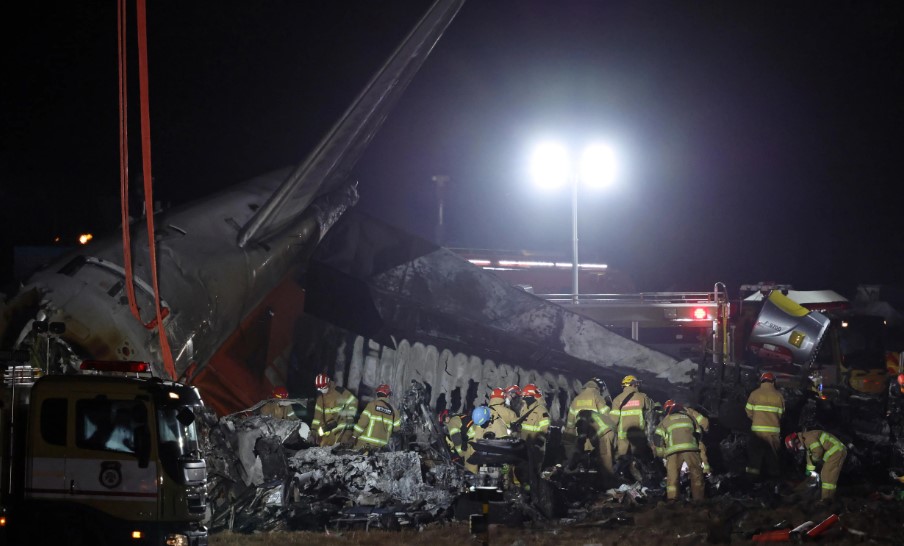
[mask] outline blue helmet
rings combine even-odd
[[[479,406],[474,408],[471,415],[472,420],[474,424],[478,426],[482,426],[489,422],[490,418],[490,409],[486,406]]]

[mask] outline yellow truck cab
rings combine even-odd
[[[202,524],[206,511],[207,468],[199,450],[194,410],[203,404],[196,388],[147,377],[148,364],[136,362],[84,362],[82,375],[40,375],[40,371],[29,366],[10,366],[5,373],[0,412],[0,531],[6,544],[113,544],[206,546],[208,532]]]

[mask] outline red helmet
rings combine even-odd
[[[797,433],[792,433],[787,435],[784,441],[786,448],[790,451],[798,451],[801,447],[801,443]]]
[[[522,396],[526,397],[541,398],[542,396],[541,392],[538,387],[534,384],[527,384],[521,391]]]
[[[517,385],[513,385],[506,387],[504,391],[505,395],[521,395],[521,390],[519,386]]]
[[[773,373],[769,372],[765,372],[761,374],[760,378],[760,382],[775,382],[775,377]]]
[[[677,403],[673,400],[669,399],[663,404],[663,408],[666,413],[667,414],[671,413],[677,406]]]
[[[326,388],[329,386],[330,378],[325,374],[318,374],[315,379],[315,388],[320,389]]]
[[[496,398],[504,398],[505,393],[504,393],[503,389],[499,388],[494,388],[490,396],[491,399]]]
[[[273,398],[283,399],[288,398],[289,394],[287,390],[284,386],[277,386],[273,388],[272,395]]]
[[[444,423],[449,414],[450,413],[448,409],[443,409],[438,415],[438,419],[439,423]]]
[[[376,393],[377,395],[381,395],[385,397],[388,397],[392,395],[391,390],[389,385],[385,384],[380,384],[376,389]]]

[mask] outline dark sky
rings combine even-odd
[[[904,4],[897,2],[613,2],[526,0],[471,0],[461,11],[356,168],[363,210],[415,233],[432,237],[436,208],[431,175],[450,175],[447,236],[449,246],[570,251],[570,195],[536,191],[526,175],[529,152],[540,137],[557,136],[576,148],[597,137],[607,137],[620,157],[621,173],[614,187],[602,192],[582,191],[579,211],[582,259],[605,262],[630,274],[640,290],[703,290],[722,280],[733,291],[742,283],[775,280],[803,289],[833,288],[848,294],[857,283],[899,283],[904,272],[899,189],[904,123]],[[427,1],[238,1],[150,2],[149,25],[151,118],[155,190],[162,200],[179,204],[304,158],[429,5]],[[11,244],[39,244],[84,230],[101,232],[115,228],[118,216],[117,97],[115,3],[28,3],[20,17],[3,18],[0,171],[5,276]],[[138,148],[133,148],[131,173],[138,173]],[[137,123],[137,99],[130,114]]]

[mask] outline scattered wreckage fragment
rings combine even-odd
[[[308,425],[297,419],[279,419],[254,413],[261,405],[218,419],[210,412],[204,417],[206,450],[210,467],[210,525],[213,531],[232,530],[239,532],[286,530],[321,530],[328,527],[358,525],[387,528],[421,524],[446,517],[454,499],[470,485],[462,468],[442,461],[435,446],[444,446],[436,428],[426,428],[417,385],[402,407],[406,422],[404,439],[395,446],[406,449],[368,455],[334,446],[328,448],[314,447],[309,443],[310,431]],[[302,405],[305,401],[292,401]]]

